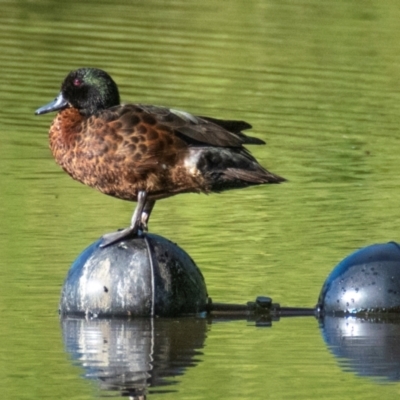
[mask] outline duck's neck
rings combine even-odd
[[[56,160],[60,156],[59,152],[66,152],[75,146],[81,135],[82,129],[82,124],[86,118],[80,114],[78,110],[73,108],[69,108],[58,113],[51,126],[49,133],[49,137],[50,147]]]

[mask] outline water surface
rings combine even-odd
[[[285,306],[315,306],[322,283],[335,264],[353,250],[372,243],[398,239],[399,200],[400,44],[399,8],[395,1],[376,2],[303,0],[298,2],[265,0],[218,2],[208,1],[61,1],[44,0],[35,2],[3,1],[0,19],[0,189],[1,212],[0,237],[0,304],[1,316],[0,387],[5,399],[89,399],[107,395],[93,380],[85,379],[83,366],[74,362],[64,346],[57,310],[60,289],[67,270],[78,253],[104,233],[128,224],[134,205],[105,196],[72,180],[55,164],[47,147],[47,132],[52,116],[34,117],[34,110],[54,98],[66,73],[82,65],[106,69],[119,84],[122,100],[164,105],[202,115],[250,121],[254,128],[252,134],[265,140],[267,145],[250,149],[265,167],[289,179],[285,184],[234,191],[218,195],[183,195],[157,202],[149,228],[181,245],[194,259],[204,274],[213,301],[245,302],[266,294]],[[383,385],[343,367],[325,345],[314,318],[294,318],[274,322],[271,328],[255,327],[255,322],[237,321],[211,324],[195,364],[169,386],[168,391],[150,393],[148,398],[229,399],[394,398],[400,391],[397,383]]]

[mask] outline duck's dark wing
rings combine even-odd
[[[266,144],[261,139],[250,137],[241,132],[243,130],[250,129],[251,125],[243,121],[221,120],[207,117],[195,116],[186,112],[163,107],[144,105],[138,105],[142,110],[157,120],[157,122],[166,126],[171,129],[184,140],[190,144],[199,144],[223,147],[241,147],[245,144]]]
[[[199,118],[203,120],[209,121],[225,129],[226,130],[236,134],[244,140],[243,144],[252,144],[261,145],[266,143],[263,140],[243,134],[243,130],[251,129],[252,127],[250,124],[244,121],[232,120],[222,120],[209,117],[200,116]]]

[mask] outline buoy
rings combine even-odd
[[[188,254],[179,247],[163,237],[153,234],[143,234],[103,248],[99,247],[101,239],[91,245],[81,253],[72,265],[62,288],[59,310],[62,315],[79,315],[103,317],[108,316],[137,317],[158,316],[178,316],[204,312],[208,303],[208,297],[205,282],[202,274]]]
[[[394,242],[384,244],[374,244],[361,249],[348,256],[335,267],[324,283],[318,300],[317,309],[320,315],[339,315],[343,314],[354,315],[369,313],[400,313],[400,245]]]

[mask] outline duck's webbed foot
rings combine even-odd
[[[154,206],[155,202],[154,200],[147,200],[147,193],[144,191],[138,191],[138,203],[136,207],[132,216],[131,222],[131,226],[127,228],[118,231],[105,234],[102,238],[103,240],[99,247],[103,248],[127,238],[137,235],[139,235],[143,232],[147,231],[149,217]]]
[[[104,248],[110,245],[120,241],[139,234],[139,230],[137,228],[136,230],[131,227],[127,228],[102,235],[102,241],[100,245],[101,248]]]

